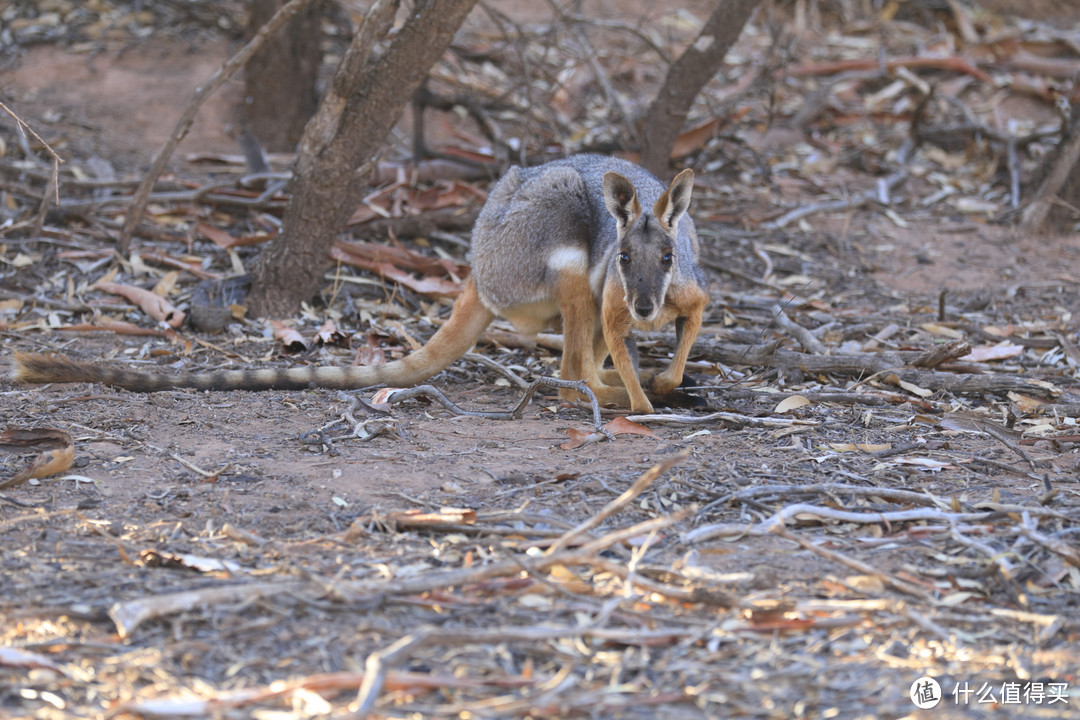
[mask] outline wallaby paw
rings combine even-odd
[[[648,387],[651,392],[658,395],[666,395],[674,391],[681,384],[682,380],[681,376],[677,378],[665,372],[652,377],[649,383]]]

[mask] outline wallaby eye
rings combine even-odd
[[[630,265],[631,259],[629,253],[625,252],[621,252],[619,255],[619,262],[623,265]]]
[[[673,261],[673,253],[669,251],[664,253],[661,259],[662,265],[667,266],[671,265]]]

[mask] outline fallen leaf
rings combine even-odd
[[[670,159],[677,160],[698,150],[716,135],[724,120],[719,117],[712,117],[682,132],[677,138],[671,150]]]
[[[139,559],[146,567],[157,567],[189,569],[202,573],[223,573],[234,574],[243,572],[243,567],[236,562],[184,553],[176,553],[166,552],[154,549],[148,549],[140,552]]]
[[[933,391],[903,380],[897,377],[896,380],[897,385],[903,389],[913,394],[923,398],[933,395]]]
[[[429,276],[417,278],[392,264],[367,260],[348,253],[335,246],[330,252],[331,258],[341,262],[374,272],[384,278],[392,280],[420,294],[448,297],[456,297],[462,289],[464,283],[439,277]]]
[[[220,247],[225,249],[237,246],[241,243],[238,239],[226,231],[203,222],[198,222],[196,226],[197,231],[203,236],[210,240]]]
[[[168,300],[142,288],[117,283],[100,281],[92,286],[105,292],[122,296],[138,305],[150,317],[173,328],[179,327],[185,319],[185,313],[174,307]]]
[[[618,416],[606,424],[604,428],[615,435],[624,434],[634,434],[643,435],[656,438],[656,434],[651,429],[644,425],[631,421],[624,416]]]
[[[48,477],[65,471],[72,466],[74,459],[74,444],[70,435],[64,431],[48,428],[11,428],[0,434],[0,450],[18,453],[33,451],[37,452],[28,465],[17,472],[10,478],[0,482],[0,488],[17,485],[31,479]]]
[[[1039,411],[1046,402],[1020,393],[1010,391],[1006,396],[1013,401],[1024,414],[1033,414]]]
[[[802,395],[793,395],[786,398],[779,403],[773,411],[778,414],[784,414],[792,411],[798,408],[811,404],[811,401]]]
[[[589,432],[580,430],[576,428],[568,428],[567,433],[571,440],[560,445],[560,449],[569,450],[576,449],[588,444],[605,439],[604,434],[597,432]]]
[[[325,322],[319,329],[316,334],[315,341],[317,345],[330,345],[332,344],[344,347],[349,347],[349,339],[347,334],[338,329],[334,321],[331,319]]]
[[[172,270],[165,273],[154,286],[152,293],[159,298],[165,298],[174,291],[178,280],[180,276],[180,272],[176,270]]]
[[[385,350],[379,345],[379,341],[374,333],[368,333],[365,344],[360,346],[357,350],[357,355],[353,364],[357,366],[380,365],[387,362]]]
[[[282,343],[283,348],[286,352],[295,353],[308,350],[308,344],[298,331],[276,320],[270,320],[269,323],[273,331],[273,336]]]
[[[974,347],[969,354],[958,358],[960,361],[973,362],[980,362],[1005,359],[1020,356],[1023,352],[1025,348],[1021,345],[1003,342],[990,346],[982,346]]]
[[[630,434],[643,435],[656,438],[656,434],[648,427],[629,420],[624,416],[619,416],[603,426],[611,435]],[[566,443],[561,444],[560,448],[566,450],[575,449],[607,438],[603,433],[595,431],[588,432],[574,428],[568,428],[567,433],[571,439]]]
[[[954,339],[963,339],[964,335],[963,332],[955,328],[935,323],[922,323],[920,328],[932,334],[947,337]]]
[[[886,589],[884,583],[880,577],[872,575],[855,575],[845,578],[845,583],[854,589],[875,594],[885,593]]]
[[[911,466],[933,472],[936,472],[945,469],[955,470],[960,469],[948,461],[939,461],[928,458],[910,457],[896,457],[884,466],[893,465],[902,465]]]
[[[381,389],[376,392],[369,403],[377,409],[384,410],[388,410],[392,407],[389,401],[394,394],[404,388],[387,387]]]
[[[834,450],[841,452],[850,452],[854,451],[871,452],[876,452],[891,449],[892,445],[888,443],[829,443],[829,447]]]
[[[333,243],[336,248],[360,259],[377,263],[389,263],[401,268],[418,272],[425,275],[444,275],[450,278],[463,278],[469,274],[469,265],[444,258],[434,258],[403,247],[374,243],[340,240]]]

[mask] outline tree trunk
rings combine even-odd
[[[328,262],[327,255],[336,234],[342,229],[358,203],[367,184],[367,166],[434,63],[440,58],[476,0],[415,0],[409,16],[385,49],[377,47],[387,38],[401,0],[378,0],[370,9],[346,53],[317,112],[305,130],[294,172],[293,197],[284,215],[282,233],[265,247],[253,266],[253,288],[248,305],[256,316],[289,315],[318,291]]]
[[[1047,157],[1035,172],[1030,185],[1034,190],[1021,214],[1020,226],[1023,231],[1039,234],[1051,234],[1070,231],[1080,220],[1080,150],[1080,106],[1073,106],[1070,121],[1065,125],[1059,145]]]
[[[296,149],[308,121],[314,114],[318,106],[317,77],[321,62],[320,25],[325,3],[320,1],[314,3],[293,17],[284,31],[274,36],[245,65],[245,101],[242,113],[244,125],[266,150],[278,152],[290,152]],[[286,0],[249,0],[249,39],[285,4]]]
[[[643,119],[641,164],[656,175],[662,177],[668,173],[670,155],[696,96],[718,71],[726,55],[759,4],[759,0],[717,0],[717,4],[697,38],[671,65],[662,86]]]

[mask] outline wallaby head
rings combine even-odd
[[[679,174],[656,202],[651,212],[643,211],[632,183],[620,174],[613,172],[605,173],[603,180],[604,204],[617,223],[617,242],[615,262],[624,291],[628,309],[636,321],[653,322],[663,306],[668,287],[678,262],[678,223],[689,207],[694,179],[693,170],[687,169]]]

